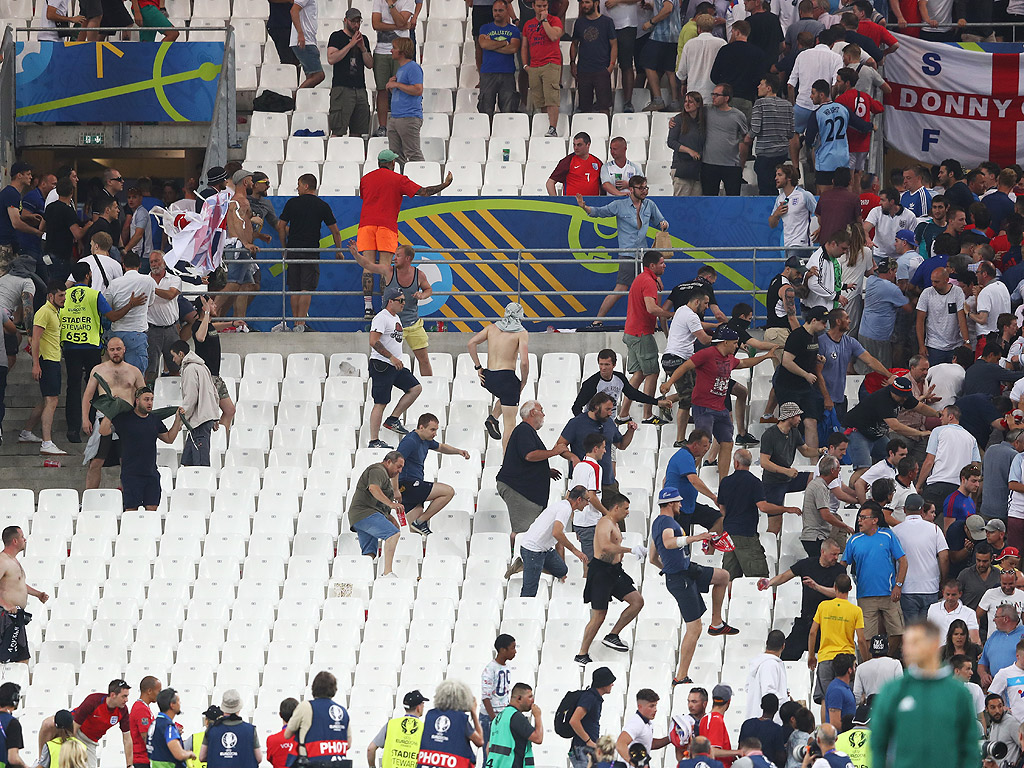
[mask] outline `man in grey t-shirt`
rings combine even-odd
[[[830,537],[836,540],[840,545],[844,545],[847,536],[855,531],[831,510],[832,487],[839,482],[840,468],[839,460],[833,456],[826,455],[821,458],[818,464],[819,475],[810,481],[805,489],[802,511],[802,531],[800,535],[801,544],[810,557],[820,557],[821,541]]]
[[[961,345],[970,346],[965,309],[965,299],[963,291],[958,285],[952,285],[950,281],[950,270],[944,266],[933,270],[930,277],[932,284],[922,292],[917,304],[916,321],[916,332],[920,354],[928,357],[931,366],[954,362],[954,350]]]
[[[983,474],[982,499],[979,513],[987,520],[995,518],[1006,520],[1009,493],[1008,484],[1010,467],[1017,454],[1024,451],[1024,430],[1015,430],[1006,434],[1004,441],[990,446],[985,452],[983,459]]]
[[[728,83],[716,84],[712,91],[712,107],[706,108],[706,137],[700,172],[704,195],[718,196],[720,187],[724,183],[727,196],[739,196],[742,182],[742,170],[751,146],[746,140],[749,125],[743,112],[730,106],[733,89]]]

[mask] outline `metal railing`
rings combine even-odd
[[[618,264],[624,261],[620,254],[633,253],[632,261],[639,273],[643,254],[652,249],[590,248],[528,248],[512,249],[490,248],[446,250],[430,248],[445,255],[443,260],[415,258],[412,263],[417,266],[445,266],[478,272],[484,267],[496,272],[509,289],[431,291],[435,296],[498,297],[506,301],[535,297],[551,300],[568,297],[604,297],[610,294],[616,279],[616,272],[592,273],[594,288],[585,290],[549,288],[537,291],[532,285],[546,282],[533,268],[559,265]],[[228,297],[280,295],[281,314],[247,315],[244,320],[256,322],[292,322],[298,318],[289,313],[289,296],[314,296],[309,318],[310,322],[366,322],[362,313],[350,315],[323,311],[325,299],[329,307],[331,297],[363,297],[361,286],[362,267],[345,251],[345,259],[336,259],[337,248],[296,248],[262,247],[256,257],[232,260],[234,254],[249,254],[245,250],[225,248],[224,265],[255,263],[263,269],[280,268],[280,286],[273,289],[220,291],[212,295]],[[807,256],[815,247],[764,246],[724,246],[659,249],[668,256],[668,264],[663,278],[664,296],[678,283],[693,279],[697,268],[706,263],[720,272],[715,287],[716,296],[731,296],[754,307],[755,323],[767,317],[763,301],[767,290],[754,283],[760,266],[771,264],[780,272],[783,262],[791,255]],[[287,287],[286,270],[288,266],[310,264],[351,272],[340,283],[358,287],[352,290],[291,291]],[[600,318],[586,313],[574,313],[570,311],[563,315],[528,313],[528,322],[580,326],[598,319],[620,325],[626,319],[623,313]],[[445,322],[487,322],[499,319],[502,314],[486,301],[481,303],[486,310],[474,316],[437,315],[428,320]],[[727,273],[733,265],[750,266],[736,277],[754,285],[754,289],[739,287]],[[613,311],[623,312],[625,296],[623,292]],[[480,283],[494,283],[494,278],[480,274]],[[374,290],[378,308],[380,288]],[[592,257],[601,253],[609,255],[607,259]],[[327,258],[317,258],[313,255],[327,254]],[[266,258],[268,253],[279,254],[273,258]],[[186,294],[191,294],[187,284],[183,289]],[[585,256],[576,259],[574,252]]]

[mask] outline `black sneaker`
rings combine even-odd
[[[716,467],[718,466],[718,462],[717,460],[711,461],[706,460],[702,463],[704,467]]]
[[[80,433],[77,431],[72,432],[68,432],[66,435],[67,441],[70,443],[81,443],[82,441]]]
[[[603,638],[602,643],[605,646],[617,651],[626,652],[630,649],[621,640],[617,634],[612,634],[610,633]]]
[[[673,443],[673,447],[676,448],[681,448],[685,446],[686,444],[684,440],[678,440]]]
[[[488,416],[484,423],[485,429],[490,437],[495,440],[500,440],[501,436],[500,425],[497,419],[493,416]]]
[[[661,426],[672,422],[669,421],[665,421],[661,416],[653,415],[650,417],[642,420],[642,424]]]
[[[628,416],[624,418],[616,417],[614,420],[615,424],[620,426],[628,424],[632,419]]]
[[[723,622],[721,626],[715,627],[713,626],[708,628],[708,634],[713,636],[732,635],[739,634],[739,630]]]
[[[368,447],[371,448],[375,448],[391,450],[392,446],[388,445],[383,440],[377,439],[369,442]]]
[[[676,685],[685,684],[692,684],[693,680],[688,676],[681,679],[673,678],[672,683],[673,689]]]
[[[585,666],[593,662],[592,658],[587,654],[575,655],[574,659],[575,663]]]
[[[400,435],[407,435],[409,431],[401,422],[397,417],[390,417],[384,421],[384,427]]]
[[[427,522],[421,522],[418,521],[410,523],[410,528],[419,533],[424,537],[429,536],[432,532]]]
[[[759,444],[759,439],[748,433],[744,433],[736,436],[736,442],[743,445],[755,445]]]

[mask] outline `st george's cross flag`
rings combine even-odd
[[[884,75],[893,92],[885,96],[885,140],[904,154],[935,165],[948,158],[958,159],[967,168],[989,159],[1004,167],[1016,163],[1024,153],[1024,81],[1021,75],[1022,58],[1020,53],[994,53],[965,49],[955,45],[928,42],[897,34],[900,47],[885,58]]]

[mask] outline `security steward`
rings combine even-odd
[[[208,768],[257,768],[263,760],[262,750],[256,733],[255,726],[242,720],[239,714],[242,708],[242,698],[236,689],[228,689],[223,694],[220,708],[224,715],[207,729],[206,737],[200,749],[199,760],[207,763]]]
[[[337,682],[334,675],[326,671],[319,671],[311,683],[312,699],[303,701],[296,707],[285,731],[286,740],[298,735],[298,754],[288,755],[287,767],[293,766],[299,757],[306,757],[309,763],[345,762],[348,746],[349,712],[332,698],[337,692]]]
[[[191,735],[185,742],[185,748],[198,755],[202,746],[205,742],[206,732],[218,720],[223,717],[223,713],[219,706],[213,705],[202,713],[204,718],[203,729]],[[199,759],[197,756],[187,761],[187,768],[207,768],[207,764]]]
[[[147,750],[151,768],[185,768],[186,760],[196,757],[193,752],[185,750],[180,732],[173,719],[181,713],[180,699],[175,689],[169,687],[161,690],[156,701],[159,713],[150,727],[147,739]]]
[[[415,768],[422,734],[422,718],[424,710],[423,704],[429,700],[418,689],[405,694],[403,701],[406,714],[400,717],[391,718],[376,736],[370,742],[367,749],[367,760],[369,768],[376,768],[375,758],[377,749],[383,748],[382,760],[383,768]]]
[[[0,687],[0,760],[5,764],[5,768],[25,768],[25,764],[20,755],[20,749],[24,747],[24,739],[21,724],[13,714],[20,701],[21,689],[18,684],[11,682],[5,682]]]
[[[91,287],[91,270],[88,263],[80,261],[72,265],[71,274],[73,283],[66,292],[65,303],[59,312],[62,352],[67,373],[66,416],[68,427],[67,438],[69,442],[80,443],[81,403],[83,382],[87,382],[92,369],[101,363],[102,345],[101,338],[103,331],[101,316],[112,322],[120,319],[137,304],[134,299],[121,309],[115,311],[99,291]]]
[[[840,734],[836,743],[837,751],[844,753],[850,758],[851,763],[855,766],[867,766],[870,761],[870,698],[868,702],[858,705],[852,723],[852,728]]]
[[[534,764],[532,745],[543,743],[543,729],[540,710],[535,701],[533,689],[525,683],[516,683],[512,688],[509,705],[498,713],[492,722],[486,762],[484,768],[532,768]],[[535,724],[531,724],[526,715],[532,715]]]
[[[74,735],[74,722],[72,713],[67,710],[60,710],[54,716],[54,724],[57,730],[57,735],[52,739],[46,742],[44,751],[40,753],[38,764],[41,768],[60,768],[60,759],[61,749],[64,744],[72,740],[81,743]],[[83,752],[85,744],[81,744]]]

